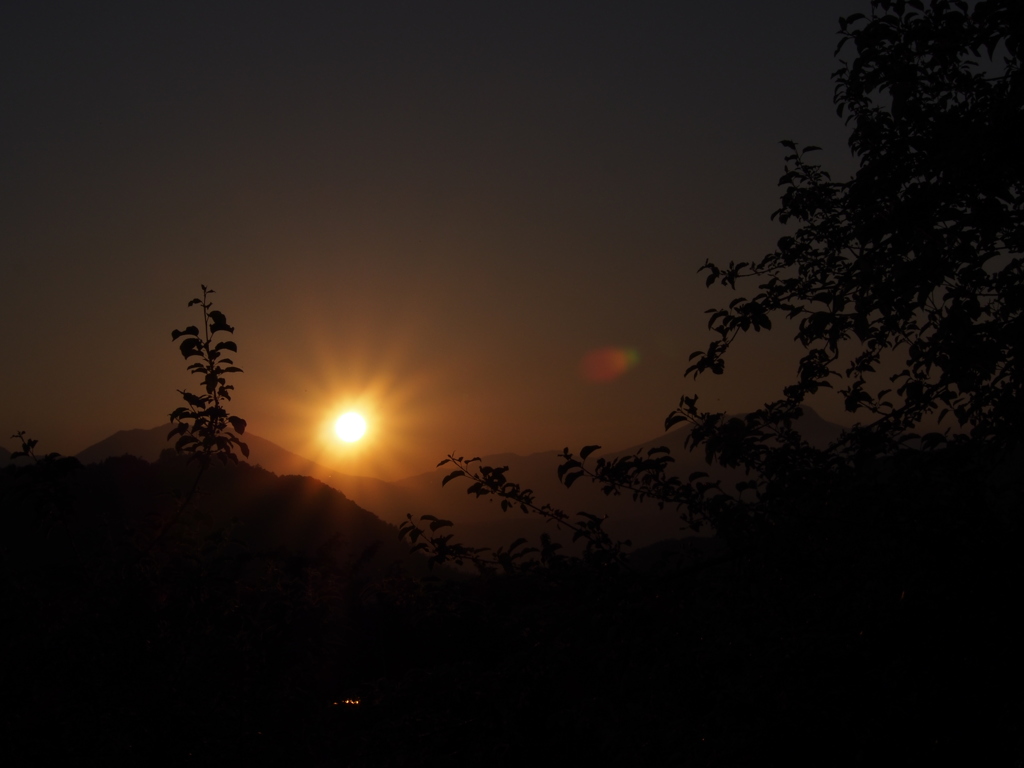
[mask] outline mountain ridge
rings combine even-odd
[[[536,514],[525,514],[518,509],[503,511],[492,497],[479,498],[465,492],[470,483],[458,478],[442,489],[441,479],[453,469],[446,465],[395,481],[348,474],[301,456],[251,432],[245,437],[250,449],[249,462],[280,475],[310,476],[327,484],[389,524],[400,525],[411,515],[415,521],[427,513],[456,523],[456,539],[473,546],[499,547],[523,536],[533,540],[544,532],[568,546],[571,537]],[[606,528],[615,539],[631,541],[635,548],[692,534],[674,510],[658,508],[656,502],[635,503],[629,495],[606,495],[596,484],[580,482],[568,489],[558,480],[559,451],[551,450],[524,455],[505,452],[481,457],[480,466],[508,466],[507,479],[533,491],[538,504],[548,503],[573,517],[580,510],[607,517]],[[148,429],[121,430],[78,453],[76,457],[84,464],[99,462],[110,456],[129,454],[153,462],[167,446],[167,426]],[[694,471],[709,469],[703,454],[689,451],[684,447],[689,428],[681,427],[626,449],[599,452],[594,455],[611,459],[663,446],[672,449],[674,473],[682,478]],[[840,433],[842,428],[824,420],[810,408],[801,423],[807,427],[812,443],[826,442]],[[743,478],[742,471],[721,471],[722,479],[730,483]]]

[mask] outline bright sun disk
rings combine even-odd
[[[340,439],[346,442],[354,442],[360,439],[364,434],[366,430],[366,423],[364,418],[359,414],[355,412],[348,412],[339,417],[335,424],[335,429],[336,433]]]

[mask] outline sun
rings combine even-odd
[[[362,438],[366,431],[366,420],[359,414],[353,411],[344,414],[338,418],[335,424],[335,431],[339,438],[346,442],[354,442]]]

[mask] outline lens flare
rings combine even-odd
[[[585,355],[581,363],[581,371],[584,378],[589,381],[596,382],[610,382],[620,377],[639,362],[639,356],[636,350],[612,347],[604,347],[590,352]]]

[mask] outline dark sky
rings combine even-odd
[[[27,430],[45,451],[75,452],[117,430],[158,425],[180,401],[175,389],[192,386],[169,332],[200,319],[186,304],[205,282],[238,332],[235,410],[254,432],[310,457],[339,462],[348,471],[391,478],[427,470],[447,453],[528,452],[595,442],[617,449],[655,436],[681,394],[699,391],[711,406],[744,411],[775,395],[793,371],[797,352],[785,327],[737,346],[724,378],[684,380],[688,354],[709,341],[704,310],[733,297],[707,290],[696,270],[706,260],[750,260],[770,251],[783,230],[769,219],[778,202],[784,138],[825,146],[822,160],[841,175],[850,169],[845,130],[831,103],[837,17],[866,10],[866,1],[399,3],[200,3],[13,3],[0,16],[0,198],[1,320],[0,430]],[[358,448],[341,450],[328,433],[333,417],[352,406],[367,413],[372,433]],[[586,368],[588,354],[616,349],[626,371]]]

